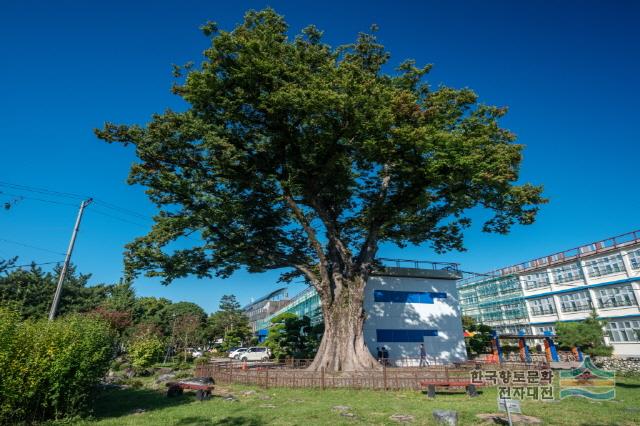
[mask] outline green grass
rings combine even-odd
[[[191,392],[177,398],[167,398],[161,391],[147,388],[104,391],[96,403],[93,419],[78,421],[77,425],[245,425],[249,426],[270,425],[372,425],[395,424],[389,417],[394,414],[408,414],[416,417],[412,424],[433,424],[432,411],[436,409],[446,409],[458,411],[460,425],[480,424],[474,414],[496,412],[496,389],[487,389],[478,398],[470,398],[463,394],[440,394],[432,401],[418,391],[402,391],[308,390],[275,388],[267,390],[255,387],[235,386],[216,387],[217,396],[228,392],[239,398],[237,402],[227,401],[218,396],[203,402],[197,402]],[[618,378],[616,400],[609,402],[595,402],[579,398],[573,398],[551,402],[524,401],[522,405],[523,413],[543,419],[545,425],[640,425],[640,378]],[[331,408],[337,405],[350,406],[355,418],[347,418]],[[242,391],[251,389],[256,391],[254,395],[242,396]],[[146,410],[141,413],[133,413],[138,409]]]

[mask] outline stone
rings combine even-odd
[[[131,368],[125,369],[124,376],[130,379],[136,376],[136,371]]]
[[[276,406],[272,404],[263,404],[259,406],[262,408],[276,408]]]
[[[146,410],[141,408],[137,408],[132,411],[132,413],[137,415],[140,414],[144,413]]]
[[[351,409],[351,407],[342,405],[336,405],[338,406],[333,406],[332,409],[338,411],[347,411]]]
[[[257,394],[255,390],[246,390],[248,391],[243,391],[242,394],[244,396],[248,396]]]
[[[239,402],[239,401],[235,396],[231,394],[228,394],[223,396],[223,400],[233,402]]]
[[[391,416],[390,415],[389,419],[396,422],[403,423],[407,422],[411,422],[416,418],[412,415],[399,414],[395,414]]]
[[[176,376],[175,374],[169,373],[167,374],[162,374],[157,378],[156,383],[161,383],[169,381],[175,378]]]
[[[436,423],[451,426],[457,426],[458,415],[456,411],[444,410],[434,410],[432,413]]]
[[[506,413],[489,413],[487,414],[477,414],[476,417],[484,421],[487,421],[496,424],[508,424],[508,418]],[[535,425],[543,423],[541,419],[531,416],[524,415],[520,414],[512,414],[511,416],[514,424],[530,424]]]
[[[353,413],[349,412],[341,412],[340,415],[344,417],[354,418],[357,416]]]

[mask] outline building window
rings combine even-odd
[[[621,254],[606,256],[590,260],[585,263],[589,277],[593,278],[626,271],[625,270]]]
[[[575,263],[565,265],[555,268],[551,269],[551,273],[553,277],[555,283],[562,283],[574,281],[582,279],[583,277],[581,269],[579,265]]]
[[[522,276],[522,279],[527,290],[530,290],[538,288],[546,287],[550,286],[548,275],[547,275],[546,271],[544,272],[535,273]]]
[[[632,269],[636,270],[640,269],[640,249],[636,249],[627,253],[631,266]]]
[[[435,298],[445,298],[447,297],[446,293],[440,292],[408,292],[398,291],[376,290],[374,292],[374,301],[379,302],[413,303],[418,303],[433,304]]]
[[[531,315],[536,316],[554,314],[555,310],[554,302],[552,297],[547,297],[545,298],[541,298],[530,300],[529,302],[531,310]]]
[[[636,306],[636,300],[631,284],[613,287],[607,287],[598,289],[598,306],[601,308]]]
[[[545,332],[550,332],[551,334],[555,334],[555,327],[553,326],[538,326],[540,327],[536,327],[536,329],[537,333],[541,335],[545,334]]]
[[[640,320],[620,320],[616,321],[612,321],[607,324],[607,331],[612,342],[636,342],[640,341]]]
[[[561,308],[562,312],[574,312],[591,310],[592,308],[591,300],[588,292],[586,291],[564,294],[560,296]]]
[[[507,304],[502,306],[502,310],[504,313],[505,320],[506,319],[525,318],[525,313],[524,306],[518,302],[514,304]]]
[[[377,329],[376,332],[377,342],[423,342],[423,338],[427,336],[438,336],[438,330],[416,330],[394,329]]]

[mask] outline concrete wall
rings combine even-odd
[[[418,363],[420,342],[377,342],[377,329],[437,330],[437,335],[423,337],[428,361],[443,363],[466,360],[466,353],[461,318],[461,314],[455,280],[392,276],[371,276],[367,283],[364,306],[367,317],[364,328],[364,337],[367,345],[373,355],[377,356],[376,347],[384,345],[388,348],[391,361],[397,363],[408,362],[402,358],[412,358],[414,363]],[[446,293],[446,298],[434,298],[431,303],[374,302],[374,290]]]

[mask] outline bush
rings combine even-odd
[[[138,372],[146,369],[150,367],[160,359],[164,352],[164,345],[161,339],[152,335],[140,337],[133,340],[128,347],[128,354],[133,367]]]
[[[50,322],[46,320],[21,321],[15,312],[0,308],[0,424],[35,421],[84,414],[96,393],[97,386],[106,373],[113,356],[114,336],[108,325],[104,321],[88,316],[72,315]]]

